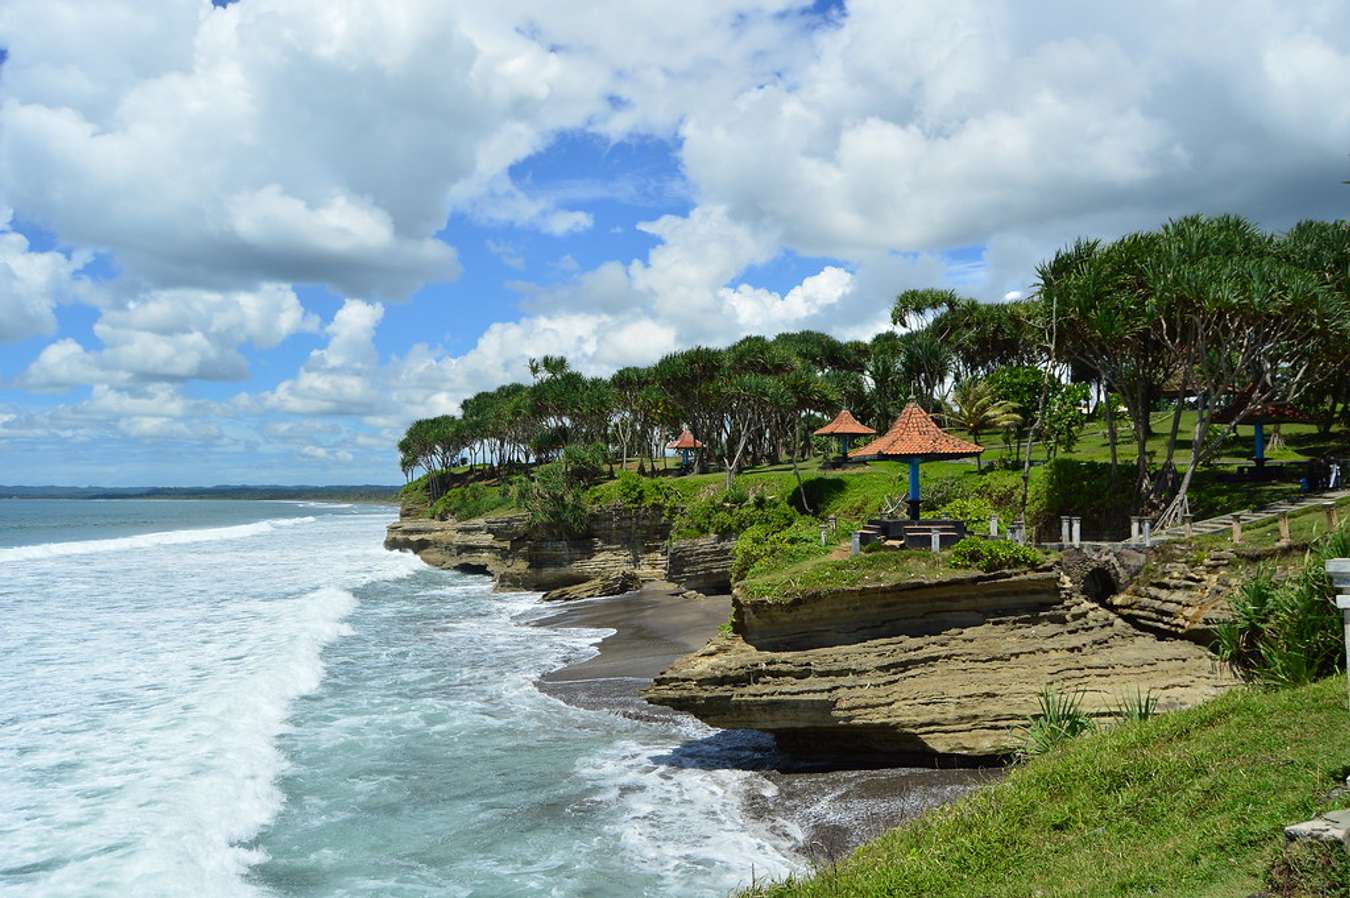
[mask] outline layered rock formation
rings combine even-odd
[[[437,521],[423,517],[403,516],[387,529],[386,548],[412,551],[432,566],[491,574],[500,588],[550,591],[553,598],[564,599],[616,594],[643,582],[664,580],[705,593],[726,592],[730,584],[731,542],[713,537],[672,542],[669,523],[658,509],[613,506],[592,512],[585,536],[569,539],[544,538],[532,532],[526,515],[515,513],[464,521]]]
[[[1085,710],[1106,714],[1134,691],[1152,692],[1164,709],[1194,704],[1230,685],[1208,652],[1191,642],[1148,633],[1075,589],[1071,578],[1048,569],[1013,575],[980,575],[821,592],[787,602],[735,601],[733,637],[719,638],[658,676],[646,694],[650,701],[689,712],[716,727],[768,730],[791,752],[838,756],[848,752],[883,755],[890,759],[918,755],[979,759],[1005,755],[1019,747],[1018,726],[1037,710],[1039,691],[1049,683],[1066,692],[1082,691]]]

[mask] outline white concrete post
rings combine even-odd
[[[1193,538],[1194,534],[1193,524],[1194,520],[1194,516],[1189,513],[1183,515],[1184,532],[1187,539]]]
[[[989,526],[989,536],[996,539],[999,535],[999,520],[997,514],[991,514]]]
[[[1137,541],[1140,537],[1141,532],[1140,527],[1140,518],[1137,516],[1131,516],[1131,532],[1130,541]]]
[[[930,544],[932,553],[939,553],[941,548],[940,544],[941,538],[940,531],[934,530],[930,532]]]
[[[1060,516],[1061,528],[1061,544],[1068,545],[1071,541],[1072,518],[1068,516]]]
[[[1278,519],[1279,529],[1279,544],[1283,546],[1288,546],[1291,541],[1290,524],[1288,512],[1281,512]]]
[[[827,545],[828,530],[829,530],[827,523],[820,526],[820,545],[823,547]]]
[[[1151,547],[1151,521],[1147,518],[1142,519],[1142,536],[1144,547]]]
[[[1071,538],[1072,544],[1076,547],[1081,546],[1082,539],[1081,532],[1081,523],[1082,519],[1078,515],[1071,518],[1071,530],[1072,534]]]
[[[851,541],[850,553],[853,557],[859,555],[861,551],[860,536],[860,532],[855,530],[852,534]]]
[[[1342,610],[1344,634],[1348,658],[1350,658],[1350,559],[1344,558],[1339,558],[1326,561],[1326,569],[1332,580],[1338,594],[1335,599],[1337,607]],[[1350,690],[1350,664],[1347,664],[1347,686]]]
[[[1241,544],[1243,539],[1242,526],[1242,519],[1240,513],[1236,513],[1232,515],[1231,526],[1232,542],[1235,544]]]
[[[1012,529],[1014,533],[1014,541],[1020,544],[1025,544],[1026,538],[1025,523],[1021,518],[1014,522]]]
[[[1329,531],[1337,529],[1339,525],[1338,510],[1334,501],[1329,501],[1324,503],[1324,508],[1326,517],[1327,525]]]

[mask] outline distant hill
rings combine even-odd
[[[401,486],[362,484],[358,485],[219,485],[203,487],[108,487],[20,486],[0,485],[0,498],[99,499],[121,499],[142,498],[180,499],[296,500],[375,503],[396,503]]]

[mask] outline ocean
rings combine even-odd
[[[774,788],[756,773],[672,764],[671,749],[711,732],[692,720],[642,719],[571,707],[535,688],[538,675],[591,655],[606,631],[531,627],[543,613],[534,594],[494,594],[486,577],[435,570],[380,545],[394,509],[295,502],[0,500],[0,895],[231,898],[238,896],[399,896],[605,898],[720,896],[739,886],[799,869],[785,839],[744,814],[744,798]]]

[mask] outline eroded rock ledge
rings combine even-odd
[[[1198,703],[1232,684],[1207,650],[1185,639],[1162,636],[1135,626],[1103,603],[1086,597],[1057,568],[1027,573],[965,576],[938,582],[917,582],[819,592],[790,602],[735,600],[734,636],[719,638],[658,676],[645,694],[650,701],[689,712],[716,727],[757,729],[772,732],[786,749],[805,755],[880,754],[893,759],[908,756],[948,756],[975,761],[1006,755],[1019,746],[1018,726],[1037,710],[1037,694],[1047,683],[1068,691],[1084,691],[1083,705],[1089,712],[1107,714],[1134,690],[1153,693],[1163,710]]]
[[[432,566],[491,574],[499,588],[548,591],[554,599],[581,598],[625,592],[636,584],[664,580],[705,593],[727,592],[730,587],[731,542],[713,537],[671,541],[669,522],[655,509],[616,506],[593,511],[585,536],[572,539],[546,539],[532,533],[525,514],[504,514],[466,521],[441,521],[407,515],[388,527],[385,548],[412,551]]]

